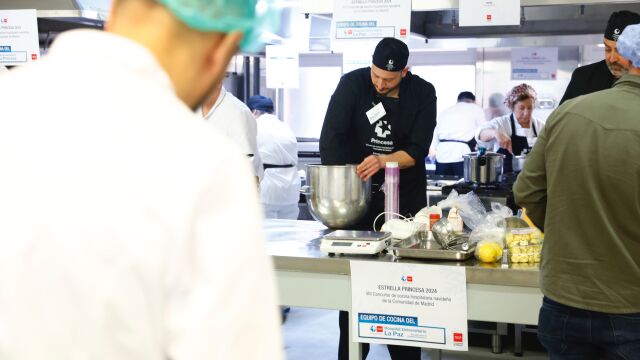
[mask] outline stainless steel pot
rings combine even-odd
[[[356,165],[333,166],[306,164],[306,186],[302,186],[301,193],[306,195],[309,211],[314,218],[330,228],[343,229],[357,222],[366,212],[371,200],[371,181],[362,181],[356,172]]]
[[[464,165],[464,180],[467,182],[472,182],[480,184],[487,184],[500,182],[502,179],[504,155],[496,153],[486,153],[481,155],[476,152],[463,155]]]
[[[522,171],[523,167],[526,160],[526,155],[520,155],[516,156],[513,156],[512,161],[512,168],[513,172],[517,172]]]

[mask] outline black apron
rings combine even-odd
[[[290,164],[281,165],[271,164],[265,164],[267,163],[263,164],[263,169],[265,170],[273,168],[291,168],[295,166],[296,165]]]
[[[513,112],[510,116],[511,136],[511,142],[513,154],[517,154],[519,155],[525,150],[531,151],[531,148],[528,143],[527,137],[521,136],[516,135],[515,122]],[[505,155],[503,166],[503,173],[509,173],[513,172],[512,160],[513,156],[511,152],[503,148],[501,148],[496,152]],[[531,123],[531,127],[533,131],[534,137],[538,137],[535,127],[534,123],[532,118]]]

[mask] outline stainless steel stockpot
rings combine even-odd
[[[481,155],[476,152],[463,155],[464,165],[464,180],[467,182],[471,182],[481,184],[487,184],[501,182],[502,178],[504,155],[496,153],[486,153]]]

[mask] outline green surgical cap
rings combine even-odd
[[[272,32],[277,25],[278,15],[273,4],[275,0],[157,0],[167,8],[180,20],[190,27],[199,31],[228,33],[238,31],[243,32],[243,38],[240,45],[241,51],[257,51],[260,45],[259,40],[260,34],[264,31]]]

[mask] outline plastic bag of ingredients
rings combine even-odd
[[[514,215],[511,209],[498,203],[491,203],[492,210],[485,216],[482,223],[475,228],[470,235],[469,242],[476,245],[474,254],[477,259],[483,262],[489,263],[501,260],[505,243],[506,229],[504,219]]]
[[[504,244],[505,232],[505,228],[497,226],[496,224],[488,223],[484,223],[475,228],[471,233],[469,239],[469,243],[476,245],[474,253],[475,257],[479,260],[486,263],[490,263],[498,261],[502,259]]]
[[[476,194],[472,192],[463,195],[459,195],[455,190],[452,190],[448,197],[438,203],[438,206],[443,209],[450,208],[457,208],[464,223],[469,229],[474,229],[483,222],[486,215],[486,211],[484,206]]]
[[[494,224],[500,226],[501,221],[509,217],[513,217],[513,211],[508,207],[499,203],[491,203],[491,211],[487,213],[487,214],[483,223],[487,223]]]

